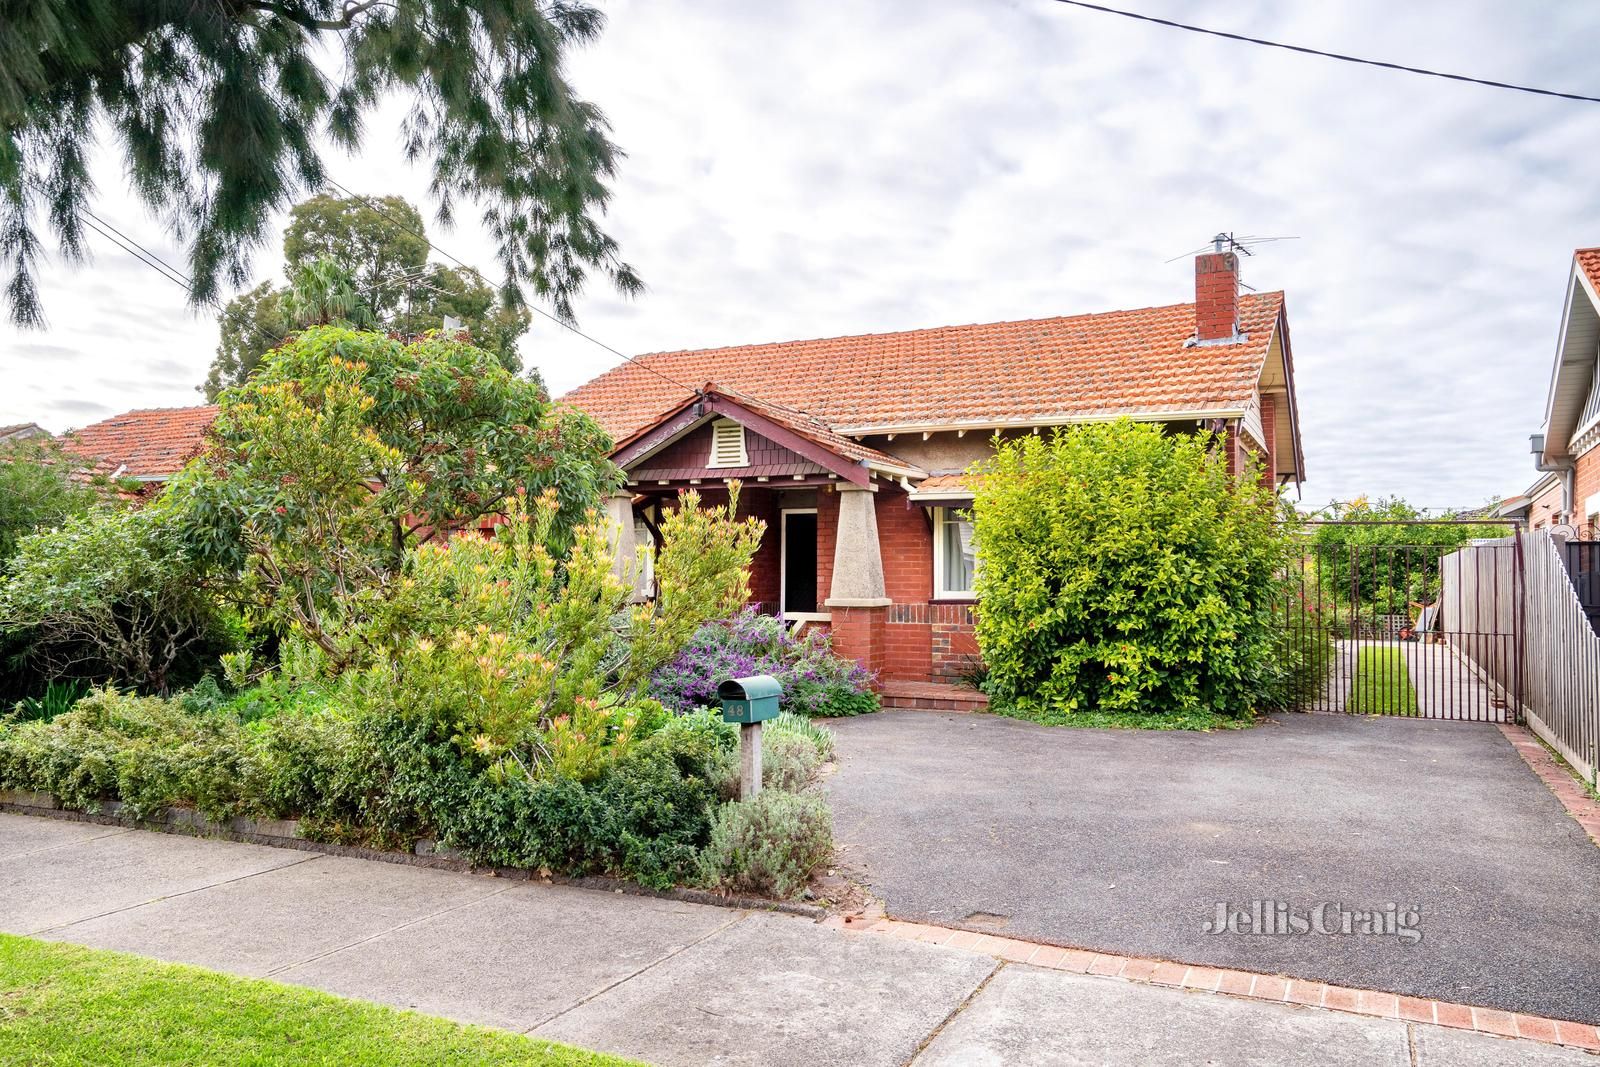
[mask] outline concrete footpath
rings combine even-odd
[[[433,1014],[537,1035],[667,1065],[850,1065],[1125,1064],[1600,1065],[1600,1060],[1576,1050],[1414,1023],[1144,984],[1007,962],[982,952],[831,928],[807,919],[75,822],[0,814],[0,931],[120,950],[283,981]]]

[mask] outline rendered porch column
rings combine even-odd
[[[640,580],[631,493],[623,492],[610,494],[606,502],[608,533],[612,554],[612,570],[619,580],[632,583],[637,597],[639,590]]]
[[[870,488],[841,484],[830,595],[825,602],[831,614],[830,628],[835,651],[858,661],[864,668],[876,672],[882,669],[887,606],[891,603],[885,592],[885,582],[875,510],[875,494]]]

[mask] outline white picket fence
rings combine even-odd
[[[1442,566],[1444,629],[1463,635],[1453,640],[1460,652],[1509,693],[1520,699],[1523,720],[1588,780],[1594,782],[1600,763],[1600,640],[1588,620],[1570,580],[1558,546],[1546,530],[1461,549]],[[1475,635],[1518,632],[1520,648],[1508,653],[1505,645],[1479,640]],[[1518,588],[1517,567],[1521,568],[1520,596],[1504,596],[1505,590]]]

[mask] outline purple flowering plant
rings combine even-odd
[[[815,630],[795,638],[782,618],[763,614],[748,607],[732,617],[701,625],[686,647],[671,661],[652,673],[648,694],[678,714],[718,705],[717,686],[723,680],[759,674],[772,675],[782,687],[781,709],[809,717],[834,717],[876,711],[880,703],[870,687],[874,676],[854,662],[833,654],[828,636]]]

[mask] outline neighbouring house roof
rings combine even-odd
[[[1600,248],[1580,248],[1574,252],[1564,305],[1556,356],[1549,387],[1543,431],[1545,437],[1544,456],[1556,459],[1571,456],[1600,441],[1600,376],[1597,372],[1597,347],[1600,343]]]
[[[30,422],[0,426],[0,441],[12,441],[44,436],[51,436],[49,432],[36,423]]]
[[[718,382],[725,389],[806,415],[841,435],[949,428],[1045,424],[1104,419],[1118,416],[1190,418],[1242,415],[1251,400],[1285,307],[1281,291],[1243,295],[1240,300],[1241,342],[1193,345],[1195,311],[1193,303],[1106,313],[643,355],[568,393],[564,399],[593,416],[619,441],[648,428],[686,393],[679,383]]]
[[[162,480],[174,474],[202,449],[205,432],[214,420],[218,409],[214,404],[190,407],[133,410],[68,433],[60,438],[67,449],[81,456],[104,461],[116,476],[144,480]]]

